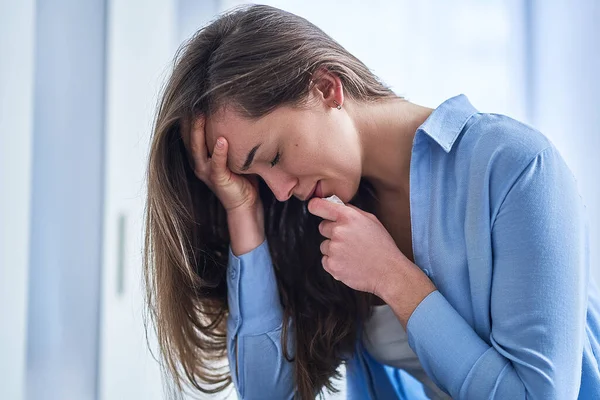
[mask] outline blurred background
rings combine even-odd
[[[159,368],[147,347],[142,322],[141,259],[145,169],[151,125],[159,90],[167,75],[174,52],[182,41],[221,12],[244,2],[221,0],[0,0],[0,399],[164,399]],[[305,16],[361,59],[398,94],[432,109],[450,97],[464,92],[480,111],[508,114],[541,130],[559,149],[575,175],[587,210],[592,244],[600,244],[600,157],[600,78],[600,1],[554,0],[345,0],[283,0],[263,2]],[[600,257],[598,246],[592,246],[592,279],[600,280]],[[344,399],[344,391],[328,398]]]

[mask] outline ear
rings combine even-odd
[[[313,74],[311,82],[311,89],[317,100],[323,102],[327,107],[336,108],[338,104],[342,106],[344,101],[343,86],[340,78],[335,73],[328,71],[326,67],[321,67],[315,72]]]

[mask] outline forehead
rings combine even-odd
[[[207,118],[205,127],[206,143],[208,149],[208,153],[212,154],[216,141],[220,137],[224,137],[227,141],[229,146],[228,155],[228,167],[238,173],[252,148],[261,143],[263,144],[256,154],[257,156],[264,152],[267,145],[273,139],[273,135],[277,130],[270,115],[257,119],[250,119],[242,116],[237,112],[231,109],[222,109]]]
[[[243,116],[232,107],[222,107],[207,119],[206,128],[206,139],[208,144],[214,145],[218,136],[224,136],[228,141],[238,139],[245,140],[249,138],[265,138],[281,129],[287,129],[296,124],[307,117],[305,110],[300,108],[286,105],[281,105],[262,117],[255,119],[247,118]]]
[[[221,108],[207,119],[205,127],[206,143],[211,153],[214,148],[218,137],[225,137],[229,144],[230,151],[235,150],[241,144],[249,139],[257,136],[260,132],[256,122],[243,117],[241,115],[230,108]]]
[[[205,129],[207,147],[212,154],[217,138],[221,137],[225,137],[229,144],[229,153],[241,157],[245,157],[252,148],[259,143],[268,143],[276,140],[280,132],[287,131],[295,116],[294,110],[285,106],[280,106],[268,114],[257,119],[250,119],[243,116],[238,112],[231,108],[221,108],[207,119]],[[236,159],[236,161],[245,161]]]

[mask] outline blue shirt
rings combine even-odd
[[[442,103],[417,130],[414,138],[410,166],[410,205],[415,264],[427,274],[437,288],[418,305],[409,319],[406,329],[410,344],[430,378],[455,399],[600,399],[600,376],[598,362],[600,355],[600,302],[596,286],[590,278],[589,235],[585,205],[579,193],[576,179],[551,141],[535,129],[506,116],[478,112],[463,94]],[[281,342],[283,312],[266,240],[254,250],[238,257],[229,252],[228,279],[228,353],[234,384],[241,399],[291,399],[293,395],[293,366],[283,357]],[[404,371],[380,364],[365,351],[361,340],[357,340],[355,354],[346,364],[347,394],[349,399],[424,399],[423,386]]]

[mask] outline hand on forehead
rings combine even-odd
[[[211,129],[211,124],[210,119],[206,120],[203,116],[190,120],[185,119],[181,121],[181,131],[182,137],[188,156],[192,156],[194,152],[194,156],[199,158],[211,156],[217,139],[214,129]]]
[[[242,166],[245,156],[245,151],[247,154],[250,143],[246,143],[244,139],[252,137],[251,128],[250,124],[231,111],[221,111],[207,118],[205,126],[205,141],[210,154],[211,154],[219,137],[224,137],[228,143],[228,164],[230,168],[234,166]]]
[[[228,123],[229,117],[223,111],[219,111],[207,117],[204,128],[205,142],[210,155],[212,153],[216,144],[216,140],[220,137],[225,137],[229,146],[229,151],[230,155],[234,148],[232,138],[230,133],[233,127]]]

